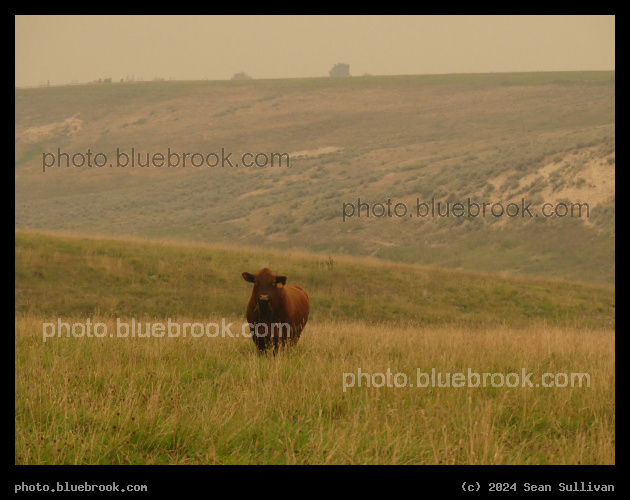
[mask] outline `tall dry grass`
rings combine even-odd
[[[15,343],[15,462],[21,464],[195,464],[199,463],[332,464],[610,464],[615,462],[614,331],[547,327],[543,322],[526,328],[500,327],[470,329],[463,325],[427,327],[383,327],[357,322],[315,322],[308,324],[296,349],[275,356],[258,357],[251,340],[240,337],[116,338],[42,338],[42,323],[53,319],[26,313],[16,315]],[[343,387],[352,378],[347,374],[404,373],[415,386],[417,369],[430,374],[433,367],[438,372],[512,373],[532,372],[533,387],[365,387]],[[544,373],[589,373],[590,387],[536,387]],[[105,322],[108,333],[116,334],[116,319],[92,317],[92,322]],[[239,332],[243,319],[234,317],[233,333]],[[85,322],[85,317],[64,318],[68,323]],[[200,321],[182,316],[179,323]]]

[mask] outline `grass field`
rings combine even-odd
[[[16,231],[15,392],[16,464],[364,463],[403,464],[610,464],[615,462],[614,287],[556,280],[520,278],[384,263],[375,259],[273,251],[133,239],[82,238]],[[266,266],[280,270],[309,293],[313,314],[296,349],[275,356],[258,357],[251,339],[238,336],[117,338],[117,322],[209,323],[234,322],[233,333],[239,333],[250,288],[239,273]],[[370,387],[346,386],[351,374],[404,373],[415,386],[417,370],[431,374],[432,368],[441,373],[532,373],[532,387]],[[104,323],[109,333],[103,337],[43,337],[43,324],[58,321]],[[541,387],[543,373],[589,373],[591,387]]]
[[[595,71],[286,79],[282,80],[129,82],[15,89],[15,464],[615,464],[615,151],[615,72]],[[260,357],[251,339],[241,334],[251,287],[240,274],[270,268],[308,292],[310,319],[295,349]],[[167,153],[230,154],[239,167],[112,167],[117,152],[132,153],[141,156]],[[104,167],[44,167],[44,160],[87,154],[108,156]],[[404,216],[348,216],[347,207],[404,204]],[[244,154],[288,154],[290,166],[243,168]],[[500,216],[454,215],[456,203],[500,206],[508,211]],[[450,204],[451,216],[419,217],[420,202]],[[543,216],[542,205],[583,208],[579,216]],[[161,325],[180,330],[181,334],[157,336]],[[523,208],[518,216],[507,216],[510,205]],[[90,322],[90,335],[76,330]],[[124,335],[131,324],[141,330]]]
[[[357,322],[315,323],[307,327],[297,349],[274,357],[258,357],[249,338],[54,338],[42,343],[42,322],[50,319],[25,315],[16,317],[16,464],[143,464],[250,463],[477,464],[610,464],[615,462],[614,333],[608,329],[583,331],[539,326],[521,330],[499,327],[474,331],[463,327],[386,328]],[[417,369],[430,374],[432,368],[439,372],[511,373],[532,372],[533,387],[365,387],[343,387],[344,374],[403,372],[415,386]],[[591,387],[535,387],[544,373],[589,373]],[[104,323],[115,333],[116,323],[106,318],[93,318]],[[201,320],[197,318],[178,318],[180,322]],[[85,318],[66,318],[71,323]]]

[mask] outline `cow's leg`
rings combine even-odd
[[[281,340],[278,335],[277,332],[274,332],[272,338],[273,352],[275,356],[277,354],[280,347],[280,344]]]
[[[254,342],[258,350],[258,353],[262,355],[266,352],[267,348],[267,339],[264,337],[257,336],[255,330],[255,326],[254,328],[250,328],[250,332],[252,339]]]

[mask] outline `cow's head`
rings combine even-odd
[[[260,307],[263,306],[273,305],[276,301],[278,293],[278,288],[281,284],[283,286],[286,284],[287,276],[277,276],[274,272],[267,268],[263,268],[254,275],[247,272],[243,272],[242,275],[246,282],[254,283],[253,296]]]

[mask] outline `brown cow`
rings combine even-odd
[[[241,273],[246,282],[254,283],[252,294],[248,303],[246,316],[250,325],[251,335],[261,355],[269,348],[273,348],[274,355],[278,351],[279,347],[296,345],[302,331],[308,319],[309,311],[308,296],[300,287],[286,283],[287,277],[277,275],[268,268],[263,268],[254,275],[246,272]]]

